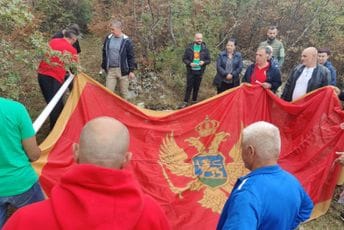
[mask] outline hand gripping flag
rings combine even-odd
[[[307,95],[294,103],[285,102],[271,92],[260,87],[246,84],[179,111],[153,111],[139,108],[123,100],[84,74],[80,74],[75,78],[74,88],[54,129],[41,145],[44,154],[34,166],[40,177],[40,181],[48,197],[52,188],[59,180],[62,174],[75,164],[72,151],[72,144],[78,141],[81,129],[87,121],[99,116],[109,116],[118,119],[128,127],[131,137],[130,150],[134,155],[129,168],[135,175],[145,193],[149,194],[158,201],[166,213],[173,229],[215,229],[221,210],[235,183],[237,178],[247,173],[240,156],[241,129],[254,122],[262,120],[273,123],[281,130],[282,146],[279,164],[298,178],[315,203],[312,219],[320,216],[328,210],[340,172],[341,166],[333,164],[336,157],[335,151],[344,151],[344,115],[340,103],[330,87],[319,89]]]

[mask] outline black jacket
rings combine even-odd
[[[267,76],[266,82],[271,84],[271,89],[274,93],[282,83],[281,80],[281,74],[279,68],[275,65],[270,63],[270,61],[269,60],[270,65],[268,69],[266,74]],[[246,82],[250,83],[251,81],[251,77],[253,73],[255,65],[256,64],[251,64],[247,69],[242,80],[242,82]]]
[[[309,81],[308,82],[307,89],[307,93],[314,90],[324,86],[326,86],[330,84],[330,74],[329,70],[325,67],[321,65],[317,64],[316,68],[314,69],[311,77]],[[296,66],[291,73],[287,81],[281,97],[283,99],[286,101],[292,101],[292,98],[293,92],[295,88],[296,82],[302,73],[305,67],[305,66],[301,64],[297,66]]]
[[[226,51],[222,51],[219,55],[216,62],[217,72],[213,82],[214,85],[219,86],[220,86],[223,81],[225,81],[226,77],[228,74],[232,74],[233,78],[233,87],[238,86],[240,83],[240,78],[239,76],[241,72],[243,66],[242,57],[240,52],[235,52],[233,56],[232,68],[232,72],[230,73],[226,72],[226,65],[228,57],[228,56]]]
[[[194,57],[194,53],[193,48],[194,43],[190,43],[185,50],[183,57],[183,62],[185,63],[187,70],[188,73],[192,73],[192,70],[190,65],[193,61]],[[207,48],[205,43],[203,41],[201,45],[200,57],[200,61],[204,61],[204,65],[201,66],[200,74],[202,75],[204,72],[206,68],[206,64],[207,66],[211,61],[209,50]]]
[[[134,49],[132,41],[127,37],[129,36],[124,35],[122,41],[120,48],[120,59],[121,65],[120,67],[122,76],[128,75],[131,71],[132,73],[136,67],[134,52]],[[109,46],[110,40],[113,35],[114,34],[109,34],[105,39],[103,46],[102,53],[102,61],[101,68],[108,72],[109,66],[108,54],[109,50]]]
[[[339,97],[340,100],[344,101],[344,91],[341,91],[341,92],[338,97]]]

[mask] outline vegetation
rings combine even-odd
[[[175,104],[183,99],[173,95],[183,95],[185,80],[185,67],[182,63],[181,58],[185,47],[193,38],[194,32],[203,32],[204,40],[211,51],[213,62],[207,69],[200,93],[200,100],[216,93],[210,85],[215,74],[214,60],[228,38],[235,37],[238,41],[237,49],[248,59],[252,59],[259,42],[265,39],[267,26],[276,25],[280,31],[278,36],[283,42],[287,50],[285,64],[283,70],[285,76],[298,61],[302,49],[309,46],[330,48],[333,52],[331,59],[338,72],[338,86],[344,89],[343,63],[344,59],[344,0],[216,0],[106,0],[0,0],[0,74],[0,96],[17,99],[26,104],[32,116],[36,117],[43,107],[44,103],[35,78],[37,65],[48,51],[47,42],[52,35],[72,23],[78,23],[85,35],[81,41],[81,64],[85,72],[103,82],[97,74],[100,66],[100,51],[103,38],[108,31],[108,22],[112,17],[124,21],[124,30],[134,41],[139,68],[136,74],[142,79],[152,73],[156,75],[165,95],[170,93],[170,99],[139,95],[148,104],[161,102]],[[341,223],[337,217],[340,206],[334,205],[330,212],[332,219],[306,224],[311,229],[318,227],[325,229],[340,227]]]
[[[125,25],[125,32],[132,37],[135,42],[140,74],[151,72],[157,73],[166,84],[174,90],[182,90],[184,81],[184,74],[185,68],[181,62],[181,58],[186,44],[192,40],[193,34],[197,31],[202,32],[214,60],[228,38],[233,37],[238,39],[238,48],[243,54],[246,59],[253,59],[255,51],[259,42],[265,39],[267,25],[277,25],[280,32],[279,36],[287,49],[287,54],[283,72],[288,73],[291,67],[298,62],[300,53],[303,48],[308,46],[327,47],[334,51],[332,59],[339,73],[338,85],[343,88],[343,78],[341,74],[344,68],[341,64],[344,60],[344,3],[340,0],[319,0],[307,1],[291,0],[287,1],[277,0],[222,0],[218,1],[206,0],[163,0],[135,0],[125,1],[95,0],[28,0],[24,1],[16,0],[0,0],[0,14],[1,54],[3,58],[0,62],[0,88],[2,95],[17,98],[24,92],[20,88],[22,78],[28,73],[27,68],[33,74],[38,62],[46,51],[46,42],[53,33],[64,28],[71,23],[78,23],[85,34],[90,33],[102,39],[108,30],[108,21],[114,17],[122,20]],[[214,68],[210,67],[206,74],[209,80],[214,76]]]

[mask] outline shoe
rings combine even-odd
[[[341,212],[340,217],[343,222],[344,220],[344,212]]]
[[[180,109],[184,108],[188,106],[188,103],[186,102],[184,102],[176,108]]]
[[[191,103],[192,105],[197,103],[197,101],[192,101]]]

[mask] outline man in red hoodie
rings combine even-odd
[[[165,215],[156,201],[142,192],[132,173],[122,168],[131,160],[131,154],[128,150],[129,142],[129,133],[126,127],[118,121],[109,117],[99,117],[87,123],[81,133],[79,144],[74,144],[73,149],[77,164],[70,169],[61,179],[59,184],[53,188],[50,199],[17,210],[5,225],[4,229],[33,229],[37,230],[44,229],[119,229],[123,230],[136,229],[170,229]]]
[[[45,100],[47,104],[50,102],[64,82],[65,76],[67,72],[65,66],[66,62],[69,64],[77,61],[77,50],[72,46],[77,40],[77,36],[74,31],[70,30],[65,30],[63,38],[54,38],[49,42],[49,46],[53,52],[61,54],[57,55],[53,53],[49,54],[49,60],[42,60],[39,65],[37,72],[38,72],[38,82]],[[60,99],[54,108],[50,115],[50,129],[53,128],[59,116],[63,109],[64,105],[63,101],[64,100]]]

